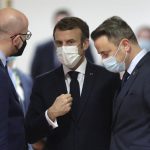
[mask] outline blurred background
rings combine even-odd
[[[24,53],[21,57],[16,59],[16,66],[20,69],[26,74],[30,74],[31,65],[32,61],[35,51],[36,46],[51,38],[52,38],[52,33],[54,25],[53,15],[57,10],[61,9],[65,9],[70,12],[72,16],[76,16],[81,18],[86,21],[90,28],[91,32],[100,24],[107,18],[112,16],[117,15],[125,19],[135,32],[136,32],[139,27],[143,25],[150,26],[150,12],[149,5],[150,1],[146,0],[127,0],[123,1],[119,0],[0,0],[0,6],[1,8],[5,7],[10,6],[24,12],[29,19],[29,29],[32,33],[32,38],[28,41],[26,49]],[[94,57],[95,63],[100,64],[100,57],[97,53],[93,46],[93,43],[91,42],[92,49],[92,53]]]

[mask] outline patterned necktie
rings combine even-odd
[[[77,79],[78,75],[78,72],[74,71],[71,71],[68,73],[71,79],[70,86],[70,93],[73,98],[72,111],[73,116],[77,119],[79,111],[79,107],[80,97],[80,92],[79,83]]]

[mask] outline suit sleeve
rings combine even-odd
[[[6,78],[4,73],[0,71],[0,149],[4,150],[8,150],[8,116],[9,100],[9,91],[7,82],[7,78]]]
[[[39,83],[35,81],[35,85],[34,83],[31,95],[31,99],[28,111],[26,117],[25,122],[26,136],[27,142],[32,143],[33,143],[44,137],[45,137],[53,131],[52,126],[49,125],[47,121],[45,116],[45,112],[47,108],[46,108],[42,99],[43,99],[40,93],[41,93],[40,89],[40,85]]]

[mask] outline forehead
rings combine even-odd
[[[63,30],[57,29],[56,30],[54,36],[55,36],[55,40],[63,41],[66,40],[75,39],[79,39],[80,41],[81,37],[81,34],[82,36],[81,31],[79,28],[74,28],[76,29],[61,31]]]
[[[108,40],[107,36],[100,36],[102,37],[98,37],[94,42],[94,44],[96,48],[99,52],[103,51],[107,51],[107,50],[115,48],[115,45],[109,40]]]

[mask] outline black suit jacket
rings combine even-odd
[[[25,146],[25,142],[24,123],[24,118],[23,114],[18,98],[15,90],[8,75],[5,71],[3,66],[1,62],[0,63],[0,149],[3,150],[23,150]]]
[[[119,75],[111,73],[107,71],[103,68],[99,66],[94,65],[90,63],[87,63],[85,77],[81,97],[79,116],[76,120],[72,118],[71,113],[69,113],[61,117],[57,118],[58,123],[59,127],[54,129],[48,124],[45,118],[45,112],[53,103],[57,96],[67,93],[63,70],[62,66],[52,72],[50,72],[38,78],[35,82],[31,96],[31,101],[28,112],[26,118],[26,125],[27,137],[28,141],[32,143],[43,137],[47,137],[47,146],[49,150],[108,150],[109,146],[110,138],[110,134],[112,114],[112,100],[117,87],[120,82]]]
[[[53,40],[50,40],[46,42],[45,43],[38,46],[37,47],[35,51],[35,56],[34,54],[33,60],[31,66],[31,76],[34,78],[39,75],[52,70],[58,68],[56,67],[60,66],[60,63],[57,58],[56,54],[56,50]],[[86,51],[86,57],[89,61],[94,62],[94,60],[91,50],[90,46]]]
[[[112,137],[111,146],[110,150],[150,150],[150,97],[150,52],[143,57],[137,65],[124,86],[123,87],[114,102],[114,113],[112,129]]]

